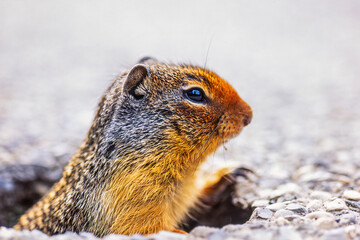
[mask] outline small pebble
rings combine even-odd
[[[348,209],[348,208],[344,200],[337,198],[338,199],[333,199],[335,200],[325,202],[324,205],[327,211],[337,211],[344,210]]]
[[[281,209],[279,210],[274,213],[274,217],[276,218],[283,217],[283,218],[294,215],[293,211],[288,210],[284,209]]]
[[[292,204],[287,205],[286,209],[302,215],[305,215],[307,211],[305,207],[299,204],[294,203],[290,203]]]
[[[337,227],[338,224],[337,223],[335,220],[335,219],[325,217],[321,217],[323,218],[320,218],[316,220],[315,219],[314,225],[318,227],[320,229],[331,229]]]
[[[271,218],[273,214],[274,213],[270,210],[266,208],[260,208],[257,213],[258,218],[264,219],[266,220]]]
[[[342,197],[347,199],[352,200],[359,201],[360,199],[360,192],[353,190],[345,190],[343,194],[342,193]]]
[[[250,205],[254,208],[259,207],[265,207],[269,205],[269,200],[263,199],[258,199],[260,200],[256,200]]]
[[[331,219],[335,220],[335,216],[333,214],[323,211],[315,211],[317,212],[313,212],[306,215],[307,218],[317,220],[315,219],[324,218],[333,218]]]
[[[351,211],[350,212],[343,214],[339,215],[337,221],[342,226],[346,226],[352,224],[358,224],[359,217],[359,213],[358,213]]]
[[[357,210],[355,211],[359,211],[360,207],[360,202],[353,201],[349,200],[345,200],[346,204],[351,208]]]
[[[268,205],[266,208],[273,211],[278,211],[276,210],[284,209],[286,207],[286,203],[282,202],[278,203],[276,203]]]
[[[308,214],[306,217],[310,219],[315,220],[314,224],[317,228],[322,229],[330,229],[338,226],[338,225],[336,221],[335,216],[329,213],[321,211],[319,211]]]
[[[353,181],[352,178],[345,176],[341,175],[337,177],[337,181],[339,181],[341,183],[345,184],[349,184]]]
[[[325,201],[331,199],[332,197],[331,193],[323,191],[314,191],[310,193],[310,197],[314,199],[321,200]]]
[[[331,179],[332,175],[331,173],[323,171],[317,170],[319,171],[311,172],[310,172],[301,176],[299,179],[300,182],[305,182],[316,181],[314,182],[322,181],[326,181]]]
[[[307,208],[310,210],[319,210],[323,205],[322,201],[318,200],[312,200],[306,205],[306,209]]]

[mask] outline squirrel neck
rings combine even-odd
[[[181,159],[170,151],[157,156],[150,156],[139,159],[118,159],[117,161],[121,162],[107,188],[104,206],[109,206],[106,215],[111,222],[110,232],[116,233],[117,229],[122,229],[122,234],[133,234],[138,232],[147,233],[156,232],[162,229],[173,229],[179,221],[185,217],[186,209],[193,206],[196,196],[192,190],[196,188],[194,184],[196,166],[187,164],[180,164],[190,160],[185,158]],[[133,218],[144,219],[144,226],[133,226],[131,223]],[[130,168],[128,162],[129,160],[133,164]]]

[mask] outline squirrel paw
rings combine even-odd
[[[191,217],[183,223],[183,229],[190,232],[194,227],[204,225],[214,227],[221,227],[228,224],[240,224],[246,222],[250,217],[252,213],[251,206],[243,207],[246,205],[240,207],[236,204],[234,204],[234,200],[236,192],[235,188],[238,183],[255,182],[257,177],[255,173],[249,169],[245,168],[239,168],[235,169],[223,168],[205,182],[205,185],[202,189],[202,193],[199,199],[199,207],[192,209],[189,214]]]
[[[252,170],[245,168],[241,167],[235,169],[223,168],[218,171],[213,178],[208,180],[205,184],[205,186],[202,191],[202,195],[199,200],[204,204],[208,206],[213,206],[219,203],[224,197],[224,195],[229,195],[234,192],[234,188],[238,178],[243,178],[248,181],[252,181],[256,175]]]

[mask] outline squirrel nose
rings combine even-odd
[[[250,123],[252,119],[252,112],[253,111],[249,112],[243,115],[242,120],[242,124],[243,122],[244,127],[250,124]]]

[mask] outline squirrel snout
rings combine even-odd
[[[252,108],[244,101],[240,98],[239,97],[234,105],[234,107],[233,111],[237,114],[239,120],[239,124],[243,125],[240,127],[244,127],[250,124],[252,120],[253,114]]]
[[[245,114],[243,114],[242,119],[243,127],[244,127],[250,124],[252,119],[252,111],[249,112]]]

